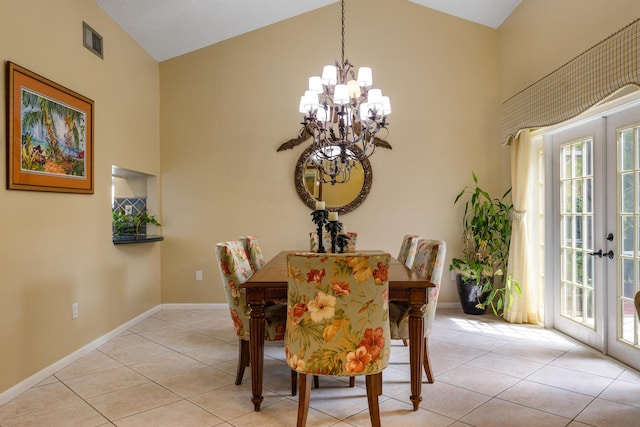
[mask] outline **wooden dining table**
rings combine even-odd
[[[259,411],[263,398],[262,392],[263,382],[265,321],[265,305],[272,302],[286,302],[288,281],[287,272],[287,254],[297,251],[281,251],[272,259],[268,262],[240,287],[245,289],[247,302],[251,309],[250,330],[250,358],[252,389],[252,400],[255,411]],[[424,313],[428,299],[428,288],[435,286],[424,277],[414,272],[396,259],[392,257],[388,273],[389,289],[389,300],[394,301],[404,301],[409,303],[409,341],[411,392],[410,399],[413,404],[414,411],[418,410],[419,405],[422,400],[421,392],[424,328]],[[362,253],[374,253],[382,251],[358,251]]]

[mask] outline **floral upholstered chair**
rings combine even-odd
[[[248,235],[239,237],[239,240],[243,245],[248,259],[252,269],[254,272],[257,271],[263,267],[265,263],[263,255],[256,236]]]
[[[288,298],[287,325],[285,335],[285,356],[290,367],[299,373],[299,389],[298,426],[305,426],[307,416],[312,375],[351,377],[365,375],[371,422],[373,426],[380,426],[378,398],[382,390],[382,371],[388,364],[390,349],[390,340],[388,310],[388,272],[390,255],[385,253],[353,254],[290,253],[288,257]]]
[[[409,268],[411,268],[415,258],[417,247],[418,241],[420,237],[416,235],[405,235],[403,239],[399,253],[397,258],[400,262],[404,264]]]
[[[242,382],[245,367],[249,365],[250,358],[249,339],[250,309],[246,301],[245,290],[240,287],[253,273],[243,245],[237,241],[216,243],[216,253],[226,297],[234,327],[235,332],[239,339],[239,358],[236,379],[236,386]],[[283,340],[286,323],[286,305],[282,303],[265,307],[266,326],[265,331],[265,339],[269,341]],[[295,383],[296,373],[292,371],[292,395],[296,390]]]
[[[429,289],[428,300],[424,318],[423,365],[429,383],[433,383],[433,375],[430,363],[428,348],[428,338],[432,330],[435,317],[437,303],[444,266],[446,251],[446,243],[443,241],[423,239],[419,239],[415,259],[412,266],[412,270],[425,277],[436,286]],[[391,339],[404,339],[409,339],[408,316],[409,309],[408,304],[392,302],[390,306]]]
[[[357,232],[348,232],[346,233],[349,238],[348,245],[344,248],[345,253],[353,253],[356,251],[357,237]],[[319,244],[318,239],[318,233],[314,231],[310,233],[310,252],[317,252]],[[331,236],[329,233],[323,232],[323,245],[327,253],[331,253]]]

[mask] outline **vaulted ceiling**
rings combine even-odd
[[[95,0],[100,7],[157,61],[163,61],[239,35],[337,2],[336,0],[141,0]],[[523,0],[407,0],[414,3],[487,26],[497,28]]]

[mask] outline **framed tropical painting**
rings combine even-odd
[[[7,187],[10,189],[94,194],[93,159],[93,101],[77,93],[13,63],[8,61],[8,139],[7,143],[8,151],[7,167],[8,177]]]

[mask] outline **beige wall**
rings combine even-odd
[[[300,95],[307,89],[308,77],[321,72],[323,66],[340,58],[340,6],[336,4],[161,63],[161,146],[164,235],[166,239],[162,247],[162,302],[225,302],[214,253],[214,243],[234,239],[243,234],[256,234],[267,259],[284,249],[308,249],[308,234],[314,230],[309,210],[298,197],[293,184],[294,165],[307,144],[282,152],[276,152],[278,145],[297,135],[301,118],[297,110]],[[488,188],[503,192],[506,186],[496,185],[506,167],[507,149],[499,147],[497,82],[497,31],[427,9],[404,0],[355,0],[347,2],[346,56],[355,66],[372,66],[374,83],[391,97],[393,112],[387,138],[394,150],[378,149],[372,158],[373,186],[368,198],[356,211],[340,216],[347,230],[358,232],[358,248],[383,249],[396,255],[404,234],[416,234],[448,241],[447,261],[460,250],[460,210],[453,210],[453,201],[460,188],[470,183],[473,169]],[[455,286],[446,271],[439,301],[458,303]],[[203,282],[194,281],[194,270],[203,270]]]
[[[500,101],[502,102],[553,71],[609,36],[640,17],[640,2],[633,0],[525,0],[499,28],[499,43]]]
[[[0,152],[6,153],[6,61],[12,61],[92,99],[95,103],[95,170],[95,195],[84,195],[6,190],[3,182],[0,196],[0,393],[15,385],[92,341],[160,303],[160,243],[124,247],[111,244],[111,164],[159,175],[159,66],[103,13],[92,0],[0,0],[0,59],[2,63],[0,93]],[[84,20],[104,37],[105,56],[102,60],[82,46],[82,25]],[[78,302],[79,318],[73,321],[71,306]],[[6,164],[0,161],[0,176],[5,180]]]

